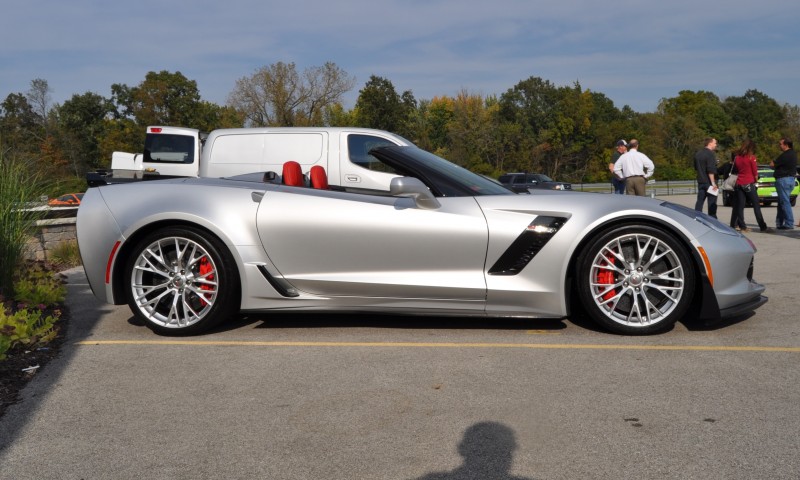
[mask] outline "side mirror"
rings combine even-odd
[[[390,194],[393,196],[408,197],[413,198],[418,208],[427,209],[435,209],[440,207],[441,205],[428,188],[423,182],[416,178],[410,177],[396,177],[391,180],[390,187]]]

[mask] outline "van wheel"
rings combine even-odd
[[[157,333],[164,335],[184,335],[195,334],[210,328],[235,314],[238,309],[239,280],[233,259],[218,240],[190,227],[175,228],[170,226],[156,231],[143,238],[133,250],[130,261],[126,269],[126,291],[128,304],[133,313]]]
[[[683,316],[689,307],[695,290],[696,273],[685,247],[670,234],[654,227],[626,225],[614,228],[602,233],[584,249],[576,264],[578,269],[576,277],[578,294],[582,304],[589,315],[600,325],[613,332],[632,335],[638,335],[658,333],[671,327]]]

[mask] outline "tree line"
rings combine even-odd
[[[784,135],[798,140],[800,132],[800,107],[780,103],[757,90],[747,90],[743,95],[721,98],[712,92],[683,90],[674,97],[661,99],[656,112],[638,113],[626,105],[620,109],[602,93],[584,89],[578,82],[561,87],[537,76],[522,80],[501,94],[482,96],[463,90],[452,96],[444,95],[418,101],[411,91],[398,92],[390,80],[373,74],[360,90],[354,108],[345,110],[341,98],[356,86],[355,78],[332,62],[300,71],[294,63],[277,62],[237,80],[224,106],[203,100],[195,82],[179,72],[149,72],[139,85],[112,84],[110,98],[91,92],[76,94],[62,104],[52,104],[49,85],[45,79],[32,79],[29,91],[9,94],[0,105],[0,147],[5,156],[32,166],[44,177],[57,180],[58,188],[81,188],[86,171],[109,167],[112,151],[140,152],[147,125],[183,126],[208,131],[218,128],[273,126],[355,126],[387,130],[404,136],[415,144],[480,174],[496,176],[509,171],[541,172],[561,180],[576,182],[603,182],[610,178],[606,168],[616,139],[638,138],[643,151],[656,163],[656,180],[693,179],[692,155],[709,136],[719,139],[719,159],[724,162],[746,137],[756,141],[760,161],[765,164],[779,154],[778,141]]]

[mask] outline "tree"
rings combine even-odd
[[[358,126],[385,130],[405,136],[413,132],[413,115],[417,106],[413,94],[409,91],[403,92],[402,96],[398,94],[392,82],[384,78],[372,75],[359,94],[355,107],[355,117]]]
[[[448,126],[453,119],[455,112],[455,104],[454,99],[446,96],[436,97],[429,101],[421,102],[419,110],[422,120],[422,124],[420,129],[415,136],[422,141],[418,144],[421,148],[434,152],[441,151],[449,146],[448,139]]]
[[[739,126],[746,134],[752,140],[758,145],[760,157],[773,158],[779,153],[777,142],[786,126],[786,111],[773,99],[760,91],[752,89],[747,91],[740,97],[735,96],[727,97],[723,103],[724,109],[733,120],[734,125]]]
[[[192,123],[193,127],[202,131],[209,131],[220,128],[240,128],[244,126],[244,120],[242,115],[232,107],[226,106],[220,106],[214,103],[204,101],[200,101],[197,105],[195,116]]]
[[[558,97],[557,106],[552,115],[552,123],[543,130],[541,136],[541,144],[545,159],[546,171],[550,176],[576,181],[582,178],[588,167],[589,161],[589,148],[594,143],[591,136],[592,114],[594,106],[590,92],[582,90],[580,84],[576,83],[573,87],[566,86],[557,88]]]
[[[147,126],[154,125],[180,126],[207,131],[217,128],[240,127],[243,123],[238,113],[232,108],[219,106],[201,99],[196,82],[188,79],[179,72],[172,73],[167,71],[155,72],[150,71],[139,85],[133,87],[123,84],[112,84],[113,119],[105,124],[105,136],[99,143],[99,150],[104,162],[110,161],[111,152],[116,150],[127,151],[142,151]]]
[[[48,128],[50,113],[47,107],[46,83],[32,82],[32,85],[44,88],[35,92],[42,95],[41,99],[30,92],[24,95],[20,93],[9,95],[0,108],[2,115],[0,119],[0,151],[4,151],[9,158],[29,165],[46,178],[50,178],[58,173],[58,168],[64,164],[63,156],[53,136],[48,132],[54,128]],[[49,116],[44,119],[36,110],[36,106],[30,103],[29,98],[40,99],[39,108]]]
[[[490,175],[495,170],[496,134],[495,124],[497,107],[487,108],[484,99],[479,95],[470,94],[466,90],[462,90],[452,101],[452,116],[447,125],[448,156],[451,160],[476,172]]]
[[[523,128],[526,134],[536,136],[545,128],[553,123],[553,117],[558,101],[559,95],[555,86],[551,83],[538,77],[531,77],[526,80],[520,82],[500,96],[500,115],[505,121],[519,123]]]
[[[229,95],[227,104],[239,112],[248,126],[299,126],[322,125],[325,119],[326,109],[340,103],[342,95],[352,89],[355,80],[333,62],[327,62],[324,66],[307,68],[300,76],[294,63],[279,62],[266,67],[262,67],[249,77],[244,77],[237,80],[235,88]]]
[[[724,158],[727,149],[736,141],[732,136],[732,123],[719,98],[713,92],[683,90],[675,97],[661,99],[658,110],[658,118],[640,116],[640,119],[648,119],[641,124],[648,126],[647,130],[649,150],[648,155],[660,150],[656,173],[659,178],[675,179],[692,177],[694,170],[693,157],[695,152],[703,146],[703,138],[712,137],[718,139],[720,153]]]
[[[800,140],[800,106],[785,104],[782,108],[785,121],[785,126],[783,130],[783,135],[788,137],[796,142]]]
[[[34,111],[26,96],[20,93],[12,93],[7,96],[0,106],[0,145],[3,151],[7,150],[14,155],[24,151],[34,151],[43,137],[43,132],[39,131],[40,119]]]
[[[667,138],[668,146],[675,150],[680,156],[687,156],[702,144],[703,137],[713,137],[717,139],[723,144],[730,144],[730,139],[726,138],[731,125],[731,120],[717,96],[711,92],[683,90],[679,92],[678,96],[661,100],[658,111],[664,115],[667,129]]]
[[[105,133],[106,121],[115,109],[110,100],[92,92],[87,92],[81,95],[74,95],[62,105],[57,108],[59,123],[60,138],[74,174],[80,176],[91,168],[103,165],[99,144]]]
[[[25,95],[42,128],[46,133],[48,129],[47,121],[50,110],[51,90],[47,81],[43,79],[38,78],[31,81],[31,86],[29,90]]]
[[[151,125],[166,125],[196,128],[198,116],[201,112],[201,101],[196,82],[188,79],[179,72],[171,73],[167,71],[147,73],[144,81],[134,88],[123,84],[113,84],[111,88],[112,92],[112,100],[116,107],[118,117],[131,119],[142,128],[142,140],[144,135],[144,127]]]
[[[597,142],[593,129],[594,101],[595,97],[576,83],[572,86],[556,87],[548,81],[531,76],[503,94],[500,99],[500,115],[504,123],[520,124],[523,137],[515,154],[517,170],[540,171],[551,176],[576,181],[582,179],[589,168],[591,158],[602,155],[602,150],[592,155]],[[603,114],[611,115],[607,108]]]
[[[338,127],[355,126],[356,124],[354,113],[352,110],[346,111],[341,104],[337,103],[326,107],[324,115],[323,124],[333,127]]]

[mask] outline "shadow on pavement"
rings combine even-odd
[[[450,471],[436,472],[424,475],[415,480],[470,480],[485,479],[508,480],[534,480],[530,477],[522,477],[514,476],[510,472],[513,462],[513,456],[518,446],[516,440],[514,430],[504,424],[495,422],[480,422],[469,427],[465,432],[461,441],[458,446],[458,452],[463,459],[462,465]]]
[[[20,395],[20,400],[9,408],[0,420],[0,455],[12,444],[29,419],[33,418],[41,404],[54,386],[58,385],[64,372],[68,367],[77,351],[76,343],[91,338],[94,328],[103,315],[113,310],[113,306],[100,304],[93,295],[86,281],[82,267],[78,267],[62,272],[66,276],[67,290],[65,305],[69,312],[66,334],[58,355],[47,364],[46,368],[27,384]]]

